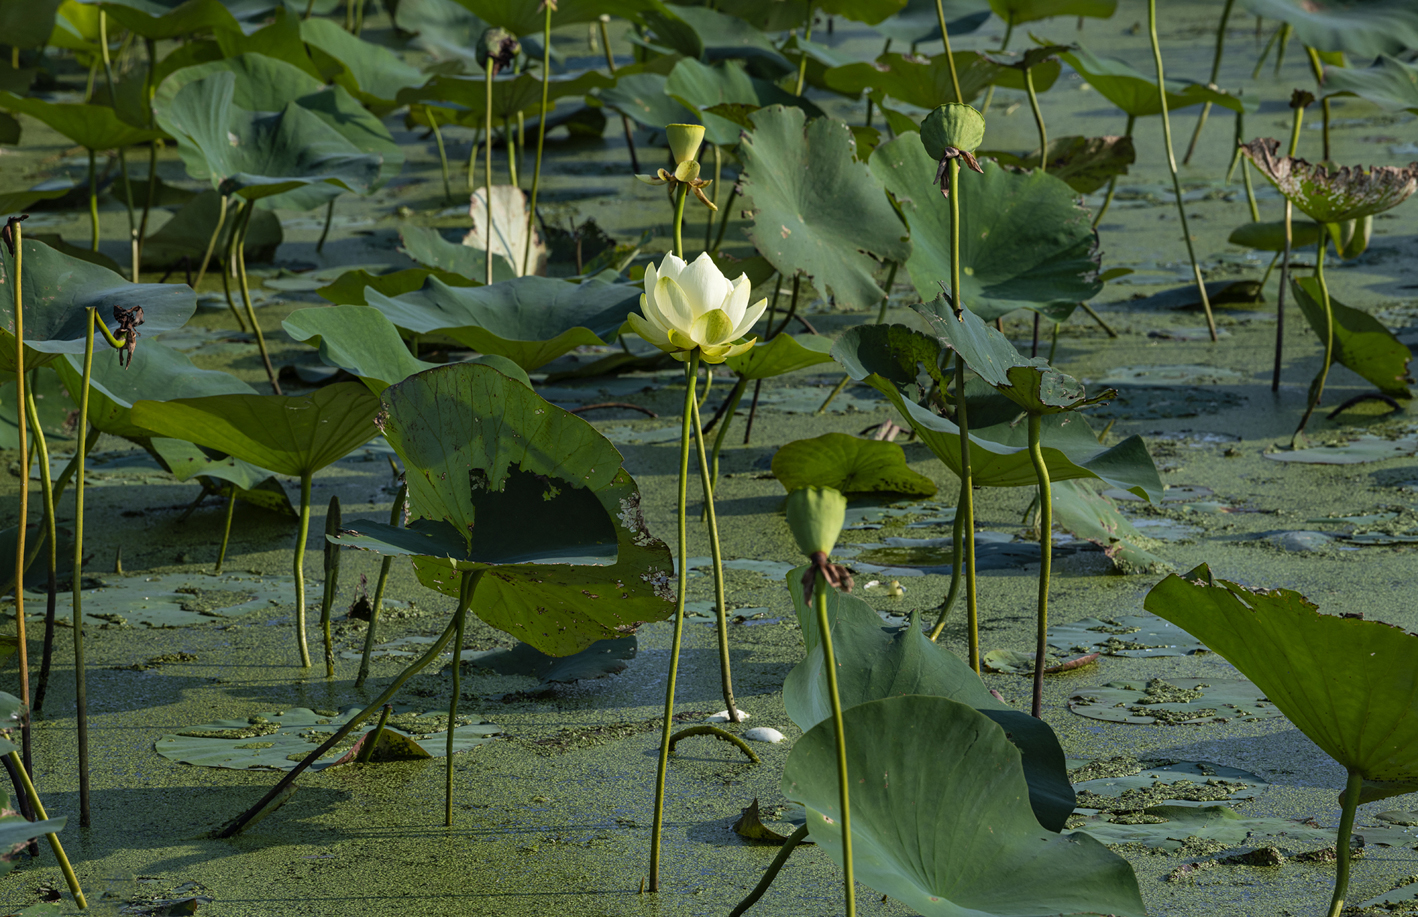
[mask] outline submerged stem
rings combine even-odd
[[[1031,413],[1028,418],[1028,438],[1030,454],[1038,481],[1038,500],[1040,512],[1039,530],[1041,555],[1038,588],[1035,662],[1031,714],[1037,718],[1041,718],[1042,686],[1047,640],[1049,583],[1051,568],[1052,542],[1052,510],[1050,476],[1040,443],[1042,414]]]
[[[847,917],[855,917],[854,873],[850,819],[849,780],[847,769],[846,744],[836,665],[827,608],[827,591],[832,588],[823,575],[818,572],[814,598],[820,643],[823,649],[834,730],[837,761],[843,852],[845,911]]]

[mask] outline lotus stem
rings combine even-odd
[[[1092,223],[1092,229],[1097,229],[1113,200],[1119,176],[1114,175],[1110,180],[1104,200]],[[1127,119],[1127,123],[1123,137],[1132,137],[1136,116],[1130,114]]]
[[[91,307],[87,311],[87,324],[79,414],[75,430],[79,439],[75,480],[75,542],[72,575],[72,618],[74,637],[79,782],[80,786],[80,827],[90,827],[89,767],[85,653],[83,639],[82,584],[85,474],[87,448],[88,410],[91,384],[95,326],[97,322],[96,309]]]
[[[717,252],[722,244],[730,217],[730,212],[735,198],[738,194],[738,185],[736,181],[731,188],[727,201],[719,221],[719,227],[710,252]]]
[[[491,193],[493,176],[492,169],[492,117],[493,95],[492,86],[495,74],[495,62],[490,55],[485,68],[485,111],[484,126],[485,148],[485,173],[484,182],[486,214],[485,285],[493,284],[493,237],[492,202]]]
[[[451,192],[450,173],[446,150],[441,131],[432,106],[425,106],[424,110],[435,141],[439,156],[442,180],[445,192],[445,202],[452,205],[453,199]]]
[[[1012,36],[1014,26],[1012,15],[1006,17],[1006,31],[998,51],[1002,53],[1008,49]],[[993,97],[995,89],[995,85],[991,83],[986,92],[980,111],[982,115],[988,113]]]
[[[360,667],[354,685],[357,689],[362,687],[369,674],[371,656],[375,643],[378,618],[381,611],[384,592],[392,565],[393,557],[386,554],[382,559],[374,596],[372,601],[370,615]],[[397,526],[401,524],[403,517],[403,510],[408,485],[401,483],[393,504],[390,515],[390,525]]]
[[[674,243],[675,253],[680,259],[684,257],[683,239],[682,235],[684,210],[687,196],[688,186],[681,183],[678,187],[674,213]]]
[[[331,540],[331,536],[338,536],[341,529],[341,510],[338,495],[332,495],[327,511],[324,544],[324,578],[321,611],[321,625],[326,673],[327,678],[334,678],[334,656],[331,632],[331,611],[338,587],[340,556],[339,546]]]
[[[823,415],[834,399],[842,392],[851,380],[850,375],[844,375],[824,400],[814,414],[818,416]]]
[[[808,835],[808,825],[803,825],[789,835],[782,845],[757,885],[730,913],[729,917],[740,917],[758,901],[771,885],[793,851]]]
[[[452,688],[449,706],[446,745],[445,798],[445,827],[453,827],[453,795],[455,728],[461,689],[461,656],[464,640],[467,613],[483,570],[461,572],[460,595],[454,621],[455,625],[452,666]]]
[[[715,222],[714,218],[718,203],[722,174],[722,153],[718,144],[711,144],[714,155],[715,171],[712,189],[712,195],[711,200],[715,207],[708,210],[706,221],[705,236],[705,251],[710,250]]]
[[[1051,333],[1051,339],[1049,353],[1047,358],[1047,362],[1052,363],[1054,359],[1057,347],[1060,330],[1060,323],[1053,323]],[[1108,332],[1110,337],[1116,337],[1116,335],[1101,319],[1091,308],[1087,307],[1083,302],[1079,304],[1100,323],[1105,331]]]
[[[1169,169],[1171,176],[1183,234],[1198,292],[1204,311],[1211,341],[1215,342],[1219,340],[1205,284],[1189,230],[1178,171],[1173,148],[1169,114],[1167,110],[1163,63],[1157,29],[1156,0],[1148,0],[1149,33],[1156,70],[1157,85],[1161,104],[1161,115]]]
[[[99,46],[111,106],[116,104],[115,84],[107,37],[107,21],[106,12],[100,6],[98,19],[100,37]],[[121,147],[117,150],[124,191],[124,200],[127,211],[130,235],[137,229],[127,165],[125,149]],[[133,272],[132,281],[138,283],[137,266],[136,261],[132,267]]]
[[[669,668],[667,675],[666,697],[655,789],[648,888],[651,893],[659,891],[660,842],[663,824],[663,812],[670,739],[672,733],[675,691],[685,616],[685,604],[687,588],[687,496],[691,432],[695,408],[695,390],[700,353],[696,347],[685,364],[685,397],[683,406],[678,491],[678,590]]]
[[[215,575],[221,575],[229,543],[236,502],[236,486],[231,484],[232,490],[228,502],[222,540],[214,572]]]
[[[1271,36],[1264,47],[1258,59],[1251,75],[1253,81],[1257,79],[1266,59],[1279,38],[1283,29],[1277,29]],[[1260,17],[1258,17],[1257,35],[1259,35],[1260,27]]]
[[[609,16],[603,13],[598,19],[598,23],[602,46],[610,74],[615,75],[617,69],[611,49],[608,31]],[[633,130],[628,116],[621,112],[620,116],[631,162],[632,174],[640,171],[633,139]]]
[[[940,607],[940,613],[935,626],[929,633],[929,639],[934,643],[943,630],[958,594],[960,584],[962,580],[962,565],[964,545],[964,515],[962,502],[965,492],[962,488],[961,497],[958,501],[952,527],[952,562],[951,579],[947,594]]]
[[[801,273],[795,273],[789,308],[782,321],[776,328],[770,327],[764,341],[771,340],[786,329],[796,315],[799,303],[800,286],[802,277]]]
[[[475,171],[477,154],[482,142],[482,130],[479,128],[470,149],[467,168],[467,191],[472,192],[476,191]]]
[[[899,266],[898,262],[894,261],[890,263],[887,277],[883,288],[885,293],[882,299],[876,321],[877,325],[885,323],[887,312],[889,306],[891,293]]]
[[[845,912],[848,917],[855,917],[854,874],[850,820],[849,779],[847,770],[846,743],[836,666],[827,607],[827,591],[833,588],[819,572],[814,593],[814,599],[820,642],[823,649],[835,737],[841,817],[845,897]]]
[[[312,473],[306,470],[302,473],[300,485],[300,506],[297,536],[293,559],[293,572],[296,606],[296,622],[298,651],[302,667],[309,669],[312,665],[308,649],[305,624],[306,618],[305,584],[303,562],[309,528]]]
[[[693,405],[693,426],[704,496],[705,514],[710,542],[715,592],[716,622],[720,663],[721,686],[729,722],[740,722],[739,713],[735,705],[729,650],[728,629],[722,555],[714,501],[713,474],[706,454],[698,404],[696,400]]]
[[[706,383],[702,395],[697,398],[696,412],[702,409],[710,394],[714,377],[713,369],[706,369]],[[696,430],[702,430],[699,426],[696,417]]]
[[[727,433],[747,386],[747,378],[739,377],[726,400],[727,408],[720,427],[716,435],[712,453],[712,486],[716,489],[719,481],[719,461],[721,449],[727,437]]]
[[[800,48],[800,58],[794,93],[795,96],[802,96],[804,92],[808,54],[806,48]],[[803,38],[804,43],[810,42],[812,31],[814,15],[813,3],[809,0],[807,7]]]
[[[148,179],[143,210],[138,229],[139,257],[141,263],[142,249],[145,243],[149,218],[155,198],[158,181],[157,172],[157,158],[160,141],[155,139],[149,142],[149,160]],[[155,117],[151,104],[155,90],[154,80],[156,61],[156,41],[152,39],[145,39],[147,67],[145,90],[145,100],[149,113],[149,128],[155,128]]]
[[[315,250],[317,254],[322,253],[324,245],[328,237],[331,228],[333,216],[333,211],[336,199],[332,198],[328,203],[321,233],[316,243]],[[451,192],[449,192],[449,198],[451,202]]]
[[[1109,338],[1116,338],[1119,336],[1094,309],[1086,303],[1080,301],[1079,305],[1100,327],[1105,332]],[[1058,323],[1055,322],[1053,336],[1055,344],[1057,340],[1058,328]],[[1049,361],[1052,362],[1053,351],[1051,349]]]
[[[503,117],[503,137],[506,150],[507,166],[509,178],[509,183],[514,186],[519,186],[517,166],[517,144],[511,130],[510,119]]]
[[[1330,135],[1331,109],[1330,98],[1326,96],[1321,99],[1322,121],[1322,157],[1325,161],[1329,161],[1331,157]],[[1317,52],[1313,47],[1305,46],[1308,55],[1312,70],[1315,76],[1317,85],[1317,92],[1322,92],[1324,83],[1324,69]]]
[[[1336,870],[1335,887],[1327,917],[1339,917],[1343,909],[1349,879],[1351,856],[1350,841],[1362,790],[1363,780],[1362,774],[1357,771],[1350,771],[1348,775],[1343,799],[1340,823],[1338,827],[1336,849]]]
[[[1274,73],[1278,76],[1282,67],[1288,43],[1293,35],[1293,27],[1287,22],[1281,25]]]
[[[1325,250],[1328,242],[1327,233],[1321,230],[1317,248],[1317,258],[1315,274],[1321,293],[1321,304],[1325,315],[1324,354],[1322,365],[1311,385],[1307,407],[1292,440],[1292,446],[1299,442],[1310,417],[1322,399],[1327,377],[1333,358],[1333,319],[1331,301],[1323,271]]]
[[[739,737],[716,726],[705,724],[701,724],[684,728],[670,737],[671,752],[679,741],[695,736],[709,736],[731,744],[743,753],[754,765],[762,762],[754,751]]]
[[[1285,298],[1288,286],[1289,265],[1293,240],[1293,206],[1287,198],[1285,203],[1284,232],[1284,246],[1281,256],[1281,271],[1277,296],[1277,321],[1275,350],[1271,390],[1278,394],[1282,366]]]
[[[1038,588],[1036,646],[1031,714],[1036,718],[1041,718],[1043,676],[1047,642],[1049,581],[1051,570],[1052,540],[1052,510],[1050,478],[1040,442],[1042,414],[1031,413],[1028,418],[1028,434],[1029,450],[1038,481],[1039,525],[1041,555]]]
[[[38,371],[34,371],[25,393],[26,413],[35,438],[36,460],[40,463],[45,530],[42,537],[47,544],[47,600],[42,654],[32,710],[35,715],[41,713],[46,692],[52,657],[57,595],[57,524],[55,514],[55,497],[52,487],[47,444],[40,421],[33,391],[33,383]],[[22,591],[22,580],[16,580],[21,587],[16,592]],[[27,489],[27,484],[21,487]]]
[[[211,235],[203,258],[198,268],[197,278],[193,285],[194,291],[199,290],[208,267],[222,229],[225,224],[229,203],[229,195],[220,195],[219,215]],[[240,316],[233,307],[233,313],[240,323]]]
[[[453,638],[456,630],[456,621],[451,621],[432,646],[417,660],[397,676],[379,697],[306,756],[254,805],[215,833],[215,839],[226,839],[236,835],[269,805],[283,794],[305,770],[342,741],[376,710],[389,703],[407,681],[441,656],[444,649]],[[478,570],[473,576],[481,576],[484,571]]]
[[[28,653],[24,601],[24,574],[27,568],[26,543],[29,491],[29,450],[26,419],[23,413],[17,411],[17,429],[20,481],[14,583],[17,653],[22,709],[21,730],[24,759],[29,762],[31,754],[31,741],[27,709],[30,701]],[[33,398],[25,383],[25,349],[23,319],[23,217],[8,219],[13,248],[14,266],[13,302],[15,346],[15,375],[17,406]],[[35,428],[38,435],[39,426],[36,421]]]
[[[935,7],[944,45],[944,53],[947,59],[955,101],[961,104],[965,103],[960,86],[957,70],[953,57],[948,31],[941,0],[936,0]],[[870,108],[868,114],[868,122],[870,119]],[[888,38],[887,45],[889,47],[890,42]]]
[[[255,315],[250,293],[244,254],[248,231],[255,205],[255,201],[246,201],[235,248],[235,254],[238,271],[239,287],[247,317],[253,329],[268,378],[276,396],[282,395],[276,373],[271,362],[263,334]]]
[[[387,723],[389,717],[392,712],[392,705],[386,704],[381,710],[380,718],[375,727],[366,737],[359,753],[355,759],[355,763],[368,763],[371,759],[374,751]]]
[[[354,36],[359,37],[362,32],[365,19],[366,4],[367,0],[358,0],[355,24],[354,29]]]
[[[45,835],[60,866],[62,873],[79,909],[87,909],[87,902],[80,883],[57,835],[51,832]],[[26,768],[17,753],[12,751],[7,754],[7,759],[23,785],[23,790],[38,819],[47,822],[48,816]]]
[[[1218,78],[1223,55],[1226,29],[1235,0],[1225,0],[1216,35],[1216,45],[1208,85],[1214,87]],[[1213,104],[1208,101],[1204,105],[1199,117],[1182,164],[1188,166]]]
[[[302,16],[303,20],[309,19],[313,12],[313,8],[315,4],[315,0],[308,0],[305,10]]]
[[[226,245],[226,258],[221,271],[223,292],[230,311],[235,318],[239,329],[245,332],[245,323],[232,295],[230,280],[236,273],[236,255],[235,248],[237,240],[237,235],[234,225]]]
[[[540,176],[542,167],[549,96],[551,30],[551,20],[554,4],[547,1],[545,5],[545,13],[543,34],[542,91],[540,104],[537,145],[531,193],[530,206],[527,219],[526,238],[521,270],[522,276],[528,273],[538,199]]]
[[[1040,138],[1039,170],[1046,173],[1047,159],[1047,138],[1044,120],[1039,105],[1032,77],[1032,68],[1026,67],[1024,71],[1024,81],[1028,97]]]
[[[96,153],[91,148],[88,152],[88,170],[89,204],[91,227],[91,250],[97,251],[99,247],[100,232],[96,182],[97,184]]]
[[[1242,178],[1252,222],[1259,222],[1260,216],[1251,174],[1250,162],[1241,152],[1244,139],[1244,122],[1243,113],[1238,112],[1236,116],[1235,149],[1233,164],[1239,164],[1243,171]],[[1231,178],[1228,174],[1227,183]]]
[[[974,530],[973,485],[967,402],[965,388],[965,360],[957,353],[955,363],[956,424],[960,432],[961,451],[960,493],[958,515],[963,534],[969,663],[976,674],[980,672],[980,654]],[[952,305],[958,318],[965,308],[961,298],[959,243],[961,233],[959,206],[959,157],[950,160],[949,177],[950,188],[951,264],[951,287]]]

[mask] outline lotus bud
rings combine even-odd
[[[983,140],[985,125],[984,117],[971,106],[959,103],[950,103],[938,107],[926,117],[921,126],[921,140],[928,154],[940,163],[933,183],[939,185],[943,195],[948,197],[947,171],[951,160],[958,158],[967,166],[977,172],[984,173],[973,153]]]
[[[787,496],[787,520],[799,547],[805,555],[811,556],[817,553],[830,554],[845,522],[846,498],[839,490],[827,487],[810,486],[795,490]]]
[[[680,164],[695,160],[705,135],[705,126],[697,124],[669,124],[665,129],[668,142],[676,163]]]
[[[480,67],[486,68],[490,60],[493,65],[494,74],[509,66],[521,51],[520,43],[515,35],[502,28],[490,28],[485,30],[478,43],[476,51],[476,58]]]

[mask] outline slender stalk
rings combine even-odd
[[[255,208],[255,201],[246,201],[234,251],[238,273],[239,287],[247,317],[253,329],[268,378],[275,394],[279,396],[282,392],[265,343],[264,336],[255,315],[250,293],[244,257],[244,251],[251,218]]]
[[[44,538],[47,544],[47,595],[44,636],[40,668],[35,690],[32,711],[36,715],[42,712],[52,658],[57,596],[57,524],[55,514],[55,496],[51,479],[47,444],[40,421],[32,385],[25,390],[26,412],[35,437],[36,459],[40,464],[45,529]]]
[[[1161,114],[1167,157],[1180,219],[1183,236],[1189,256],[1195,281],[1206,318],[1209,334],[1213,343],[1219,340],[1205,284],[1189,230],[1177,166],[1173,150],[1170,120],[1166,104],[1163,63],[1157,29],[1156,0],[1148,0],[1149,22],[1149,32],[1156,70],[1158,90],[1161,101]]]
[[[1293,35],[1293,27],[1287,22],[1282,24],[1279,35],[1276,60],[1274,68],[1274,73],[1278,76],[1282,68],[1288,44]]]
[[[445,192],[445,202],[451,204],[453,200],[451,192],[450,173],[446,150],[441,131],[432,106],[425,106],[424,110],[430,127],[436,143],[440,161],[441,175]]]
[[[693,427],[703,488],[706,519],[710,541],[715,592],[718,646],[720,658],[721,686],[729,722],[741,722],[734,698],[729,650],[728,628],[722,557],[713,493],[714,487],[713,475],[707,457],[701,425],[699,406],[696,400],[693,407]]]
[[[1287,199],[1285,203],[1284,234],[1284,248],[1281,254],[1281,271],[1277,296],[1277,320],[1275,348],[1271,389],[1273,393],[1278,393],[1282,368],[1284,325],[1284,308],[1289,279],[1289,265],[1293,240],[1293,204]]]
[[[99,247],[100,234],[97,193],[97,187],[96,152],[90,148],[88,152],[88,170],[89,204],[91,227],[91,250],[97,251]]]
[[[687,493],[691,432],[690,426],[694,421],[695,392],[699,354],[696,348],[685,365],[685,396],[682,417],[678,494],[678,592],[666,689],[665,707],[654,797],[650,863],[647,889],[651,892],[659,891],[660,842],[663,824],[663,810],[669,751],[669,742],[673,729],[674,697],[685,616],[685,602],[687,590]]]
[[[89,763],[85,656],[83,636],[82,585],[85,472],[87,448],[88,411],[91,383],[95,325],[97,321],[96,308],[87,309],[87,324],[79,414],[76,426],[78,456],[75,479],[74,557],[72,572],[72,621],[74,637],[79,782],[80,786],[80,827],[90,827]]]
[[[519,185],[517,166],[517,143],[513,136],[509,118],[503,117],[503,137],[506,150],[507,166],[509,178],[509,183],[515,187]]]
[[[236,487],[232,484],[232,492],[229,497],[222,540],[214,572],[215,575],[221,575],[229,543],[236,502]]]
[[[226,257],[221,272],[223,291],[229,309],[237,323],[238,329],[245,331],[245,322],[231,292],[231,280],[236,274],[236,246],[238,239],[238,235],[235,224],[237,220],[233,219],[233,224],[226,243]]]
[[[1119,176],[1114,175],[1110,180],[1104,201],[1094,219],[1092,225],[1096,231],[1113,200]],[[1127,125],[1123,136],[1131,137],[1136,119],[1134,115],[1128,115]]]
[[[354,684],[354,688],[361,688],[368,676],[372,651],[375,645],[378,618],[381,610],[384,592],[392,565],[393,557],[386,555],[382,560],[379,574],[376,583],[375,595],[372,601],[370,615],[360,667]],[[396,526],[401,524],[403,519],[403,510],[408,485],[401,483],[394,500],[390,515],[390,525]]]
[[[715,166],[715,174],[712,187],[712,202],[717,209],[722,175],[722,154],[719,145],[711,144],[713,149]],[[705,251],[709,250],[711,246],[711,240],[715,222],[714,218],[715,209],[708,209],[705,232]]]
[[[326,673],[327,678],[334,678],[334,656],[331,629],[331,612],[338,587],[340,556],[339,546],[330,540],[330,536],[338,536],[341,529],[341,511],[338,495],[332,495],[327,511],[323,549],[325,578],[323,585],[321,612],[321,625]]]
[[[77,905],[81,909],[87,909],[87,902],[78,879],[56,834],[50,833],[46,835],[49,843]],[[13,750],[7,756],[12,768],[16,771],[23,785],[24,791],[39,821],[47,821],[48,817],[28,772],[19,756]]]
[[[1330,161],[1330,128],[1331,114],[1330,99],[1326,96],[1321,99],[1322,117],[1322,158],[1326,161]],[[1324,78],[1324,69],[1317,52],[1313,47],[1306,46],[1306,51],[1317,86],[1317,94],[1323,94]]]
[[[794,93],[797,96],[802,96],[804,92],[806,71],[808,58],[807,49],[801,47],[799,64]],[[810,42],[812,31],[814,14],[813,3],[809,0],[807,7],[803,38],[804,43]]]
[[[107,87],[109,94],[110,105],[116,105],[115,84],[107,37],[107,23],[106,12],[100,6],[98,19],[100,36],[100,49]],[[127,166],[125,148],[119,147],[118,152],[121,178],[124,190],[124,200],[127,211],[130,235],[135,231],[137,227]],[[133,264],[131,281],[138,282],[137,263]]]
[[[475,174],[477,154],[483,140],[482,129],[479,128],[470,149],[467,168],[467,189],[470,193],[476,190],[476,185]]]
[[[1240,164],[1247,202],[1252,221],[1259,222],[1260,216],[1252,179],[1249,159],[1241,154],[1241,146],[1244,141],[1244,122],[1243,113],[1238,112],[1236,116],[1235,149],[1235,157],[1233,161]]]
[[[1045,173],[1047,162],[1047,138],[1044,120],[1039,105],[1032,77],[1032,68],[1024,68],[1024,81],[1028,97],[1040,138],[1039,170]]]
[[[740,917],[758,901],[771,885],[792,852],[808,835],[808,825],[803,825],[793,832],[784,842],[757,885],[730,913],[728,917]]]
[[[817,416],[824,414],[832,402],[845,388],[851,381],[851,375],[844,375],[842,379],[837,383],[819,407],[814,413]]]
[[[848,917],[855,916],[855,895],[849,797],[849,778],[847,770],[846,742],[835,659],[827,608],[827,591],[832,588],[824,577],[818,573],[814,597],[820,641],[823,649],[832,715],[836,748],[841,820],[845,897],[845,912]]]
[[[1031,413],[1028,418],[1028,434],[1029,450],[1038,481],[1038,500],[1040,511],[1039,529],[1041,554],[1037,604],[1036,646],[1031,714],[1037,718],[1041,717],[1043,675],[1047,640],[1049,582],[1051,569],[1052,541],[1052,510],[1050,478],[1040,444],[1042,415]]]
[[[24,599],[24,574],[27,568],[26,544],[30,479],[27,425],[24,414],[17,411],[17,430],[20,482],[14,583],[17,653],[22,708],[21,739],[24,761],[29,762],[31,758],[31,739],[27,709],[30,701],[28,651]],[[13,302],[15,346],[15,375],[17,407],[33,396],[27,389],[25,375],[25,350],[23,316],[23,234],[22,217],[9,219],[14,265]]]
[[[1216,35],[1216,43],[1213,61],[1208,82],[1210,86],[1215,87],[1218,77],[1223,55],[1226,29],[1235,0],[1225,0]],[[1188,165],[1197,145],[1198,140],[1206,123],[1213,103],[1207,101],[1200,114],[1186,153],[1183,159],[1183,165]]]
[[[1007,50],[1011,41],[1014,24],[1011,17],[1006,18],[1006,31],[999,49],[1001,53]],[[995,89],[993,82],[988,88],[980,110],[982,115],[988,113],[993,97]]]
[[[1321,293],[1321,304],[1325,315],[1324,354],[1322,365],[1311,385],[1307,407],[1298,426],[1292,442],[1298,442],[1310,417],[1322,399],[1327,377],[1333,358],[1333,319],[1331,301],[1323,271],[1325,251],[1327,246],[1327,233],[1321,232],[1317,247],[1317,258],[1315,274]]]
[[[318,255],[323,252],[323,247],[328,237],[332,223],[335,198],[332,198],[328,203],[322,230],[317,242],[315,250]],[[451,202],[451,192],[449,192],[449,198]]]
[[[717,232],[710,252],[717,252],[722,244],[730,217],[730,212],[735,198],[739,190],[737,181],[731,187],[727,202],[722,212]]]
[[[368,763],[371,759],[374,751],[386,725],[389,717],[392,712],[392,705],[386,704],[381,711],[380,718],[375,727],[366,737],[359,753],[355,759],[355,763]]]
[[[538,199],[540,176],[542,167],[549,95],[551,30],[551,17],[555,4],[551,2],[544,2],[545,12],[543,36],[542,91],[540,104],[537,145],[531,193],[530,206],[527,219],[526,238],[521,271],[524,276],[528,273]]]
[[[801,279],[801,274],[795,274],[791,299],[789,309],[781,325],[774,329],[772,325],[772,315],[777,304],[778,290],[776,286],[773,302],[769,310],[768,330],[764,340],[770,340],[785,329],[791,321],[796,312]],[[754,391],[746,424],[743,444],[748,445],[751,440],[751,435],[758,402],[763,382],[761,378],[755,382]],[[778,282],[781,284],[781,274]]]
[[[935,626],[929,634],[929,639],[933,642],[937,640],[945,625],[958,595],[959,587],[962,580],[962,567],[964,544],[964,524],[963,499],[966,491],[962,488],[957,504],[952,530],[952,568],[950,585],[945,599],[940,606],[940,613]]]
[[[962,104],[965,102],[961,90],[956,66],[953,57],[948,30],[943,10],[942,0],[936,0],[935,6],[939,25],[944,45],[944,53],[947,59],[955,101]],[[886,45],[889,49],[890,40],[889,38]],[[870,120],[870,108],[868,114],[868,123]]]
[[[683,235],[683,218],[688,189],[687,185],[680,184],[677,190],[674,215],[674,245],[675,253],[679,258],[684,258]]]
[[[493,282],[493,237],[492,202],[491,193],[493,176],[492,169],[492,117],[493,95],[492,86],[495,73],[495,61],[489,56],[485,70],[485,113],[484,126],[485,148],[485,174],[484,183],[486,214],[485,284],[490,286]]]
[[[463,571],[461,577],[459,604],[455,616],[455,634],[453,644],[452,675],[452,688],[449,706],[446,746],[445,797],[445,827],[453,827],[453,792],[455,731],[461,688],[461,659],[467,615],[477,585],[486,568],[475,571]]]
[[[1117,332],[1113,330],[1093,308],[1084,302],[1080,302],[1078,305],[1099,325],[1109,338],[1118,338]],[[1053,336],[1056,343],[1058,331],[1058,322],[1054,326]],[[1052,350],[1049,359],[1051,363],[1052,360]]]
[[[899,262],[892,261],[890,265],[885,283],[883,288],[885,293],[882,299],[877,316],[876,323],[881,324],[885,323],[887,312],[889,306],[891,293],[899,266]]]
[[[296,543],[293,558],[293,571],[296,606],[296,622],[298,651],[302,667],[307,668],[312,666],[306,638],[306,615],[305,584],[303,562],[306,547],[310,517],[311,482],[312,474],[307,471],[301,475],[300,490],[300,511]]]
[[[765,340],[769,340],[784,332],[791,323],[797,312],[802,275],[798,272],[794,277],[793,287],[789,307],[781,323],[775,328],[770,327]]]
[[[1277,29],[1272,35],[1264,47],[1258,59],[1251,75],[1253,81],[1257,79],[1265,61],[1281,34],[1282,29]],[[1258,35],[1261,28],[1258,23]]]
[[[981,657],[979,639],[975,539],[974,530],[973,482],[965,381],[966,363],[957,352],[955,363],[956,424],[960,432],[961,454],[960,486],[961,490],[957,515],[962,534],[966,598],[969,664],[979,674]],[[949,173],[951,218],[951,289],[952,305],[958,318],[963,314],[964,305],[961,299],[960,261],[959,254],[960,225],[959,202],[959,158],[950,159]]]
[[[194,291],[199,290],[203,279],[207,270],[218,239],[225,224],[230,200],[229,195],[220,195],[219,215],[211,235],[203,258],[199,266],[196,280],[193,286]],[[241,323],[240,314],[233,308],[233,313]]]
[[[1341,818],[1337,834],[1336,855],[1337,857],[1335,887],[1327,917],[1339,917],[1343,909],[1349,879],[1351,855],[1350,842],[1363,782],[1362,774],[1357,771],[1351,771],[1348,775],[1342,808]]]
[[[712,454],[712,486],[716,489],[719,481],[719,462],[720,452],[727,437],[727,433],[747,387],[747,379],[741,376],[736,382],[727,399],[727,409],[715,438]]]

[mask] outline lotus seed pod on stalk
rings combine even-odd
[[[811,603],[816,574],[820,573],[831,586],[850,592],[853,584],[852,577],[844,566],[828,563],[828,558],[844,525],[847,500],[840,491],[829,487],[809,486],[792,491],[787,498],[787,521],[797,543],[811,563],[802,580],[805,602]]]
[[[701,145],[705,134],[705,126],[697,124],[670,124],[665,127],[667,141],[675,161],[677,165],[696,160]]]
[[[645,183],[655,185],[668,185],[673,200],[681,184],[686,185],[686,190],[692,192],[698,200],[713,211],[717,212],[718,208],[704,193],[703,189],[711,183],[713,179],[699,179],[700,165],[696,158],[705,134],[704,126],[696,124],[670,124],[665,127],[666,136],[675,162],[673,171],[661,168],[653,175],[637,174],[637,179]]]
[[[483,33],[476,49],[476,59],[479,66],[485,69],[489,61],[493,62],[494,74],[509,66],[521,51],[520,43],[515,35],[502,28],[489,28]]]
[[[971,106],[959,103],[950,103],[938,107],[925,118],[921,125],[921,139],[928,155],[940,163],[934,183],[940,185],[943,196],[949,196],[947,177],[949,162],[958,157],[966,165],[978,173],[984,173],[973,152],[983,142],[985,123],[983,116]]]

